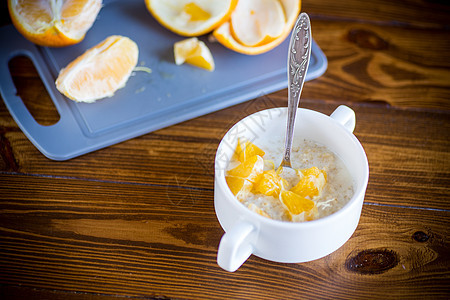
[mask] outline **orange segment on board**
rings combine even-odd
[[[102,42],[88,50],[73,61],[60,71],[59,75],[56,81],[56,86],[59,91],[72,100],[82,102],[93,102],[99,99],[112,96],[117,89],[124,87],[130,75],[137,63],[139,50],[135,42],[126,37],[120,36],[110,36]]]
[[[198,36],[210,32],[228,19],[232,11],[237,4],[237,0],[210,0],[206,1],[198,0],[145,0],[147,8],[157,21],[166,28],[182,36]]]
[[[86,33],[92,26],[102,6],[102,0],[35,0],[31,1],[23,0],[8,0],[8,5],[9,11],[13,24],[23,36],[32,42],[42,46],[59,47],[71,45],[78,43],[83,39]]]
[[[215,67],[214,60],[212,55],[209,49],[204,42],[199,40],[195,37],[187,39],[174,43],[174,55],[176,64],[180,65],[186,62],[187,63],[206,70],[213,71]]]

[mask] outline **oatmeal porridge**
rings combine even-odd
[[[327,216],[341,209],[353,196],[353,180],[341,159],[324,146],[309,140],[301,140],[293,146],[291,153],[291,160],[293,168],[278,168],[283,152],[283,142],[280,140],[258,146],[248,141],[239,141],[234,154],[228,166],[226,176],[227,183],[230,189],[240,202],[251,210],[263,216],[277,220],[299,222],[313,220]]]

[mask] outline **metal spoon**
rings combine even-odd
[[[285,142],[285,149],[283,158],[280,167],[287,167],[292,168],[290,158],[296,115],[302,90],[309,64],[311,51],[311,29],[309,16],[305,13],[301,13],[298,18],[291,35],[289,47],[288,58],[288,109],[287,128]]]

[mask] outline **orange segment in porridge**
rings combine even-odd
[[[301,174],[304,176],[313,176],[319,178],[322,174],[325,178],[326,181],[326,172],[316,167],[310,167],[312,168],[300,170]]]
[[[318,207],[315,205],[311,210],[307,211],[304,212],[298,215],[290,215],[291,219],[291,221],[296,222],[310,221],[316,219],[317,219],[318,213]]]
[[[253,187],[252,192],[256,194],[261,194],[278,198],[280,192],[283,187],[287,185],[284,179],[280,177],[278,173],[272,170],[265,171],[257,177],[255,183]]]
[[[300,181],[289,191],[291,191],[303,197],[308,197],[312,199],[320,194],[326,182],[326,172],[317,168],[318,167],[314,167],[307,169],[298,171],[301,177]]]
[[[227,176],[225,178],[228,186],[233,194],[240,200],[246,197],[250,192],[252,188],[253,183],[241,177]]]
[[[265,155],[265,152],[258,147],[252,143],[248,141],[243,142],[241,139],[238,139],[238,144],[236,148],[235,153],[236,156],[238,161],[243,162],[256,155],[258,155],[262,157]]]
[[[314,214],[317,209],[314,201],[310,200],[295,193],[291,191],[281,191],[280,198],[281,202],[285,205],[291,216],[294,221],[295,217],[300,215],[304,216],[304,220],[308,220],[312,219]]]
[[[262,173],[264,165],[264,163],[263,158],[258,155],[256,155],[251,157],[233,169],[229,170],[227,173],[228,176],[240,177],[248,180],[252,182],[254,182],[254,181],[258,175]]]

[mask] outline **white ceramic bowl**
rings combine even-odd
[[[335,213],[321,219],[300,223],[285,222],[269,219],[252,212],[239,202],[229,189],[225,180],[225,173],[230,159],[234,152],[238,138],[244,138],[258,144],[258,139],[285,135],[287,108],[277,108],[260,111],[245,118],[233,126],[226,134],[219,145],[215,160],[215,185],[214,201],[216,214],[221,225],[225,232],[219,246],[217,259],[219,266],[228,271],[235,271],[244,263],[251,254],[272,261],[290,263],[298,263],[314,260],[325,256],[333,252],[343,245],[352,235],[358,224],[369,176],[368,161],[364,150],[357,138],[352,134],[355,126],[355,115],[352,109],[345,106],[340,106],[329,116],[308,109],[298,109],[294,135],[294,139],[309,139],[325,146],[340,157],[348,169],[354,181],[354,194],[351,200],[341,209]]]

